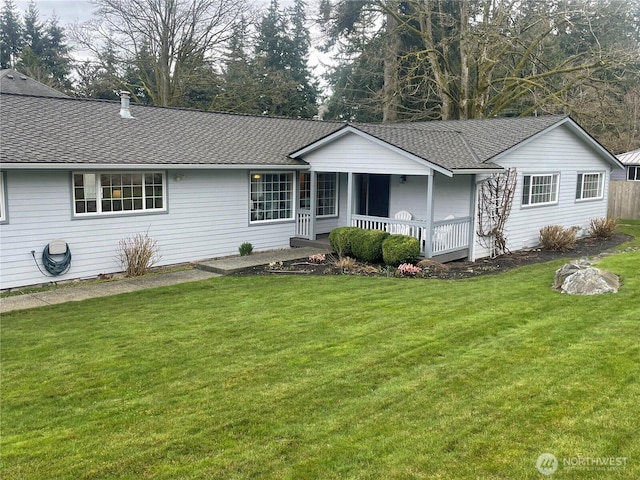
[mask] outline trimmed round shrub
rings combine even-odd
[[[352,237],[355,232],[362,230],[356,227],[339,227],[332,230],[329,235],[329,239],[332,249],[341,257],[353,255],[351,246],[352,244]]]
[[[353,255],[359,260],[372,263],[379,262],[382,258],[382,242],[389,236],[388,232],[377,230],[372,230],[358,229],[358,231],[353,233],[351,239],[352,243],[351,246]]]
[[[382,256],[385,264],[393,266],[398,266],[405,263],[412,263],[417,259],[420,254],[420,247],[418,239],[411,236],[396,234],[387,237],[382,244]]]

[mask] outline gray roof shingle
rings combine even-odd
[[[424,159],[449,169],[493,168],[497,166],[490,162],[496,156],[554,125],[567,117],[566,115],[548,115],[544,116],[516,118],[510,117],[475,120],[460,120],[368,125],[354,125],[363,131],[395,145]]]
[[[57,90],[31,78],[13,69],[4,69],[0,71],[0,92],[5,93],[29,95],[49,97],[56,97],[69,98],[67,95]]]
[[[60,99],[7,95],[3,95],[0,104],[2,112],[0,159],[8,163],[43,163],[147,165],[262,165],[276,166],[305,165],[302,161],[289,158],[287,154],[343,126],[336,123],[207,112],[171,108],[131,106],[132,119],[121,119],[119,102],[73,99]]]
[[[304,161],[289,157],[290,153],[298,151],[343,128],[345,123],[256,116],[134,105],[130,109],[134,119],[124,119],[119,116],[120,103],[110,101],[3,94],[0,99],[1,117],[1,132],[0,159],[6,163],[70,164],[95,165],[164,165],[168,166],[211,165],[232,166],[261,165],[273,167],[306,165]],[[450,170],[495,168],[492,158],[562,120],[564,116],[537,117],[388,124],[352,124],[353,127],[418,157]]]

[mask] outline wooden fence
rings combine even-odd
[[[628,181],[611,181],[609,188],[608,217],[622,219],[640,219],[640,182]]]

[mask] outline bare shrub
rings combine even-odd
[[[617,220],[604,217],[591,219],[589,229],[588,227],[588,232],[590,236],[598,239],[609,239],[615,234],[615,230],[617,226]]]
[[[118,261],[128,277],[132,277],[144,275],[154,265],[162,258],[158,253],[157,241],[148,236],[148,232],[142,234],[138,234],[120,240],[118,249],[116,251]]]
[[[344,273],[348,273],[354,270],[356,266],[356,259],[349,257],[339,257],[333,261],[333,266],[340,271]]]
[[[555,251],[565,251],[573,249],[576,243],[576,237],[577,227],[565,228],[558,225],[550,225],[544,227],[540,230],[539,237],[540,242],[545,249]]]

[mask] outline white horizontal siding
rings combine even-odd
[[[610,172],[610,165],[600,158],[581,140],[566,127],[562,125],[526,144],[499,160],[500,165],[506,168],[515,168],[517,172],[517,184],[511,213],[506,225],[505,232],[507,240],[507,247],[512,251],[539,245],[539,232],[542,227],[549,225],[560,225],[566,228],[580,227],[579,235],[584,235],[591,219],[607,216],[608,187]],[[559,173],[559,182],[558,203],[554,205],[526,207],[521,204],[523,174]],[[584,201],[576,201],[577,174],[584,172],[605,172],[604,192],[602,200]],[[477,244],[474,258],[481,258],[489,254],[486,249]]]
[[[332,142],[303,156],[303,160],[307,161],[315,171],[344,172],[379,174],[401,174],[428,175],[431,171],[428,167],[388,149],[370,140],[352,133],[339,138]]]
[[[256,251],[288,247],[289,239],[294,233],[294,222],[249,225],[248,199],[249,177],[247,171],[200,171],[185,171],[185,178],[177,183],[171,175],[167,175],[168,209],[166,213],[74,219],[72,213],[70,172],[60,171],[6,171],[9,223],[0,226],[0,288],[4,289],[50,281],[37,270],[30,252],[34,249],[39,263],[44,248],[52,239],[61,238],[69,244],[72,255],[72,264],[68,273],[54,279],[59,280],[93,277],[101,273],[111,273],[123,270],[115,258],[120,239],[147,232],[156,241],[162,258],[158,265],[166,265],[220,256],[236,254],[241,243],[247,241],[252,243]]]
[[[469,175],[457,175],[453,177],[447,177],[441,174],[436,173],[434,180],[434,221],[443,220],[451,215],[457,218],[471,216],[471,181]]]
[[[401,183],[400,176],[395,175],[391,177],[390,190],[390,202],[389,215],[393,218],[396,213],[400,211],[408,211],[413,215],[413,219],[419,220],[423,220],[427,218],[427,177],[421,176],[406,176],[406,183]]]

